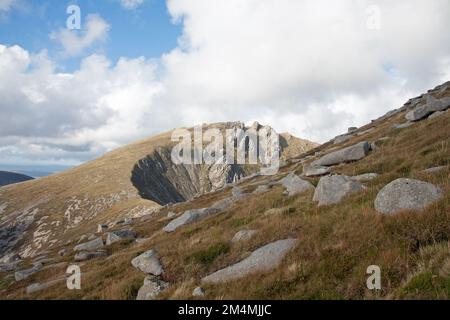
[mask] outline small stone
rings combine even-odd
[[[291,173],[279,181],[286,189],[286,192],[287,190],[289,196],[291,196],[308,191],[309,190],[313,190],[314,186],[308,181],[306,181],[302,179],[293,173]]]
[[[242,230],[240,231],[239,231],[233,236],[232,241],[232,242],[236,243],[235,242],[245,241],[250,239],[258,232],[255,230]]]
[[[356,176],[352,176],[351,179],[355,181],[361,182],[365,182],[370,181],[378,177],[379,175],[376,173],[368,173],[359,175]]]
[[[330,173],[330,169],[329,167],[321,166],[316,166],[306,165],[304,166],[303,167],[303,175],[307,177],[311,177],[322,176]]]
[[[205,292],[201,287],[197,287],[193,290],[192,295],[192,296],[197,297],[201,297],[205,296]]]

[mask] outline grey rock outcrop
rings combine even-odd
[[[325,205],[329,205],[338,203],[347,195],[353,192],[364,190],[364,187],[360,183],[355,181],[351,178],[347,176],[336,175],[334,176],[330,176],[322,177],[319,182],[316,188],[313,200],[314,201],[318,202],[319,206]]]
[[[288,193],[289,196],[291,196],[308,191],[314,189],[314,186],[308,181],[306,181],[302,179],[293,173],[291,173],[279,181],[279,183],[283,185]]]
[[[168,288],[169,288],[170,284],[155,277],[151,276],[147,276],[144,280],[144,282],[143,286],[139,289],[136,300],[153,300],[160,294]]]
[[[110,232],[107,235],[106,241],[106,245],[110,245],[116,242],[127,239],[134,239],[138,236],[137,235],[135,231],[131,229],[126,229],[128,230],[122,230]]]
[[[250,239],[258,232],[255,230],[242,230],[240,231],[239,231],[233,236],[232,241],[232,242],[236,243],[235,242],[245,241]]]
[[[376,198],[374,204],[377,211],[384,214],[392,214],[402,210],[421,210],[442,198],[443,195],[441,189],[430,183],[425,182],[418,180],[401,178],[393,181],[381,189]]]
[[[85,243],[80,244],[74,247],[74,251],[87,251],[96,250],[101,248],[105,246],[101,237],[99,237],[95,239]]]
[[[145,273],[150,274],[156,276],[158,276],[164,273],[164,271],[157,254],[154,250],[150,250],[143,253],[132,260],[131,263],[134,267]]]
[[[250,256],[239,262],[233,265],[216,272],[203,278],[202,281],[206,283],[220,283],[241,278],[254,273],[270,271],[280,265],[285,256],[293,249],[297,241],[296,239],[286,239],[274,242],[264,246],[252,252]]]
[[[444,111],[450,107],[450,97],[439,99],[434,98],[433,96],[428,94],[426,104],[421,106],[417,107],[411,111],[406,114],[405,118],[410,121],[418,121],[423,119],[427,117],[431,114],[438,111]]]
[[[368,154],[370,150],[370,144],[366,141],[364,141],[351,146],[332,152],[313,162],[311,166],[330,166],[338,164],[347,162],[356,161],[364,158]]]

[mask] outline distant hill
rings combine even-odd
[[[33,178],[29,176],[17,173],[4,171],[0,171],[0,187],[3,186],[31,180],[35,178]]]

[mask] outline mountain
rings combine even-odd
[[[52,176],[0,188],[0,273],[0,297],[8,299],[32,298],[49,299],[300,299],[449,299],[450,259],[449,249],[450,229],[450,140],[450,83],[445,83],[407,102],[402,106],[359,128],[354,128],[320,146],[285,134],[280,135],[281,169],[271,175],[259,175],[262,165],[188,165],[171,163],[171,151],[176,144],[170,131],[123,147],[83,165]],[[67,266],[74,264],[82,268],[81,290],[68,290],[65,281]],[[372,270],[381,270],[380,291],[366,287]],[[232,122],[207,125],[220,131],[245,127],[241,122]]]
[[[34,179],[32,177],[22,174],[11,172],[4,171],[0,171],[0,187],[8,185],[26,181]]]

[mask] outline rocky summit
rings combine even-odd
[[[259,299],[418,299],[449,298],[450,178],[450,85],[446,83],[409,100],[403,105],[380,116],[364,126],[344,128],[341,134],[320,145],[285,133],[279,135],[279,169],[269,175],[261,174],[266,167],[261,161],[252,164],[226,163],[173,163],[172,152],[176,144],[172,139],[173,130],[124,146],[77,167],[51,176],[0,187],[0,298],[7,299]],[[213,129],[222,133],[228,130],[272,129],[258,123],[247,126],[239,121],[204,125],[204,129]],[[382,273],[382,290],[374,291],[367,288],[368,266],[378,266]],[[81,268],[81,290],[67,290],[68,267]],[[242,144],[247,157],[255,150],[252,142],[231,140],[233,155]],[[217,159],[227,157],[222,150]],[[191,134],[195,128],[184,128]]]

